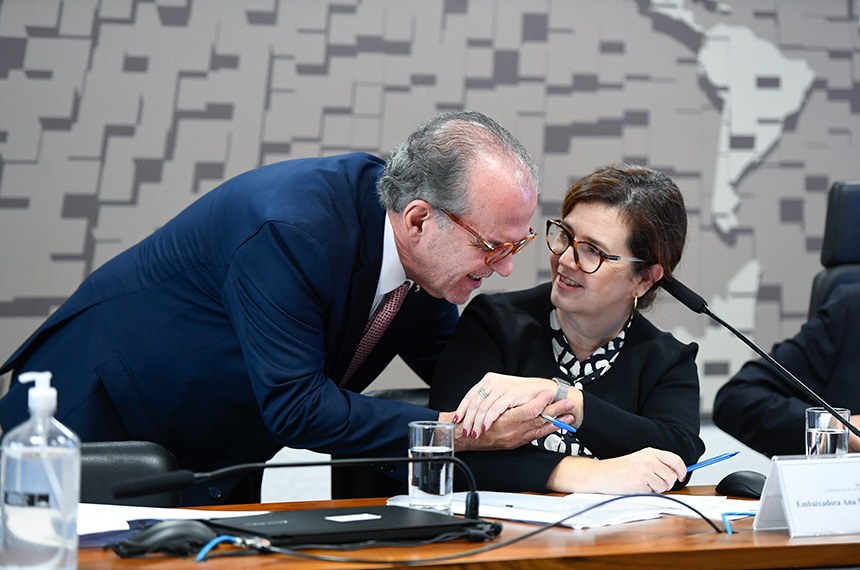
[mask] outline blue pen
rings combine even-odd
[[[736,451],[722,454],[689,466],[687,468],[687,472],[691,472],[697,469],[708,466],[713,464],[730,458],[738,454],[740,452]]]
[[[543,413],[542,412],[539,416],[552,424],[556,427],[567,431],[572,433],[578,431],[574,427],[562,421]]]

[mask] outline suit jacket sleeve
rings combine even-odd
[[[585,418],[578,433],[581,441],[598,457],[603,458],[622,456],[649,447],[667,450],[679,455],[686,464],[694,463],[704,451],[704,446],[698,435],[700,426],[698,375],[695,360],[698,347],[694,344],[684,345],[665,333],[659,332],[640,314],[633,325],[620,355],[604,378],[587,387],[583,392]]]
[[[835,289],[829,301],[808,321],[794,337],[774,345],[770,353],[777,361],[831,405],[847,407],[855,413],[860,410],[860,382],[857,375],[860,364],[860,349],[857,340],[860,336],[860,286],[842,287]],[[714,421],[717,426],[754,449],[769,456],[804,453],[805,408],[818,405],[779,375],[761,358],[746,363],[736,375],[719,390],[714,403]]]
[[[379,400],[341,389],[325,373],[325,331],[332,304],[338,298],[334,288],[345,286],[341,267],[333,265],[325,244],[295,225],[269,222],[237,250],[232,259],[222,290],[224,304],[239,338],[253,388],[265,422],[272,434],[284,444],[340,455],[403,455],[406,451],[406,424],[412,420],[437,418],[438,414],[426,409],[397,402]]]

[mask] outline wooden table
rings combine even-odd
[[[658,519],[596,529],[578,530],[556,527],[512,545],[479,554],[433,564],[434,568],[467,569],[549,569],[574,567],[579,569],[656,568],[678,568],[702,570],[712,568],[763,568],[860,566],[860,535],[791,539],[786,531],[752,532],[752,518],[733,522],[734,534],[717,533],[704,520],[666,515]],[[391,568],[396,562],[464,552],[483,546],[506,541],[534,530],[536,525],[503,520],[504,528],[499,538],[487,543],[452,542],[415,548],[388,547],[363,549],[350,552],[312,551],[319,553],[377,559],[378,563],[338,563],[307,560],[281,554],[214,558],[201,565],[190,558],[121,559],[110,550],[82,549],[79,554],[79,569],[84,570],[113,569],[152,569],[195,568],[199,570],[289,568],[293,569],[340,568]],[[231,510],[283,510],[384,504],[384,499],[355,499],[349,500],[236,505],[225,508]],[[713,494],[713,487],[691,487],[687,494]],[[228,546],[216,552],[228,552],[233,548]]]

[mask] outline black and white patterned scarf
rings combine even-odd
[[[582,389],[589,384],[598,381],[611,367],[624,344],[626,335],[632,323],[635,313],[633,311],[618,336],[596,349],[587,360],[580,362],[570,349],[570,345],[562,330],[556,309],[552,309],[549,316],[553,352],[560,371],[560,376],[571,382],[572,389]],[[561,430],[531,443],[550,451],[577,456],[593,457],[592,453],[580,443],[575,434]]]

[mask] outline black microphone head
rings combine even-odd
[[[145,477],[115,484],[110,488],[115,499],[137,497],[154,493],[185,489],[191,487],[196,481],[196,474],[189,470],[179,470]]]
[[[703,298],[691,290],[682,283],[676,279],[663,278],[660,282],[660,286],[679,301],[693,311],[697,313],[705,313],[707,310],[707,303]]]

